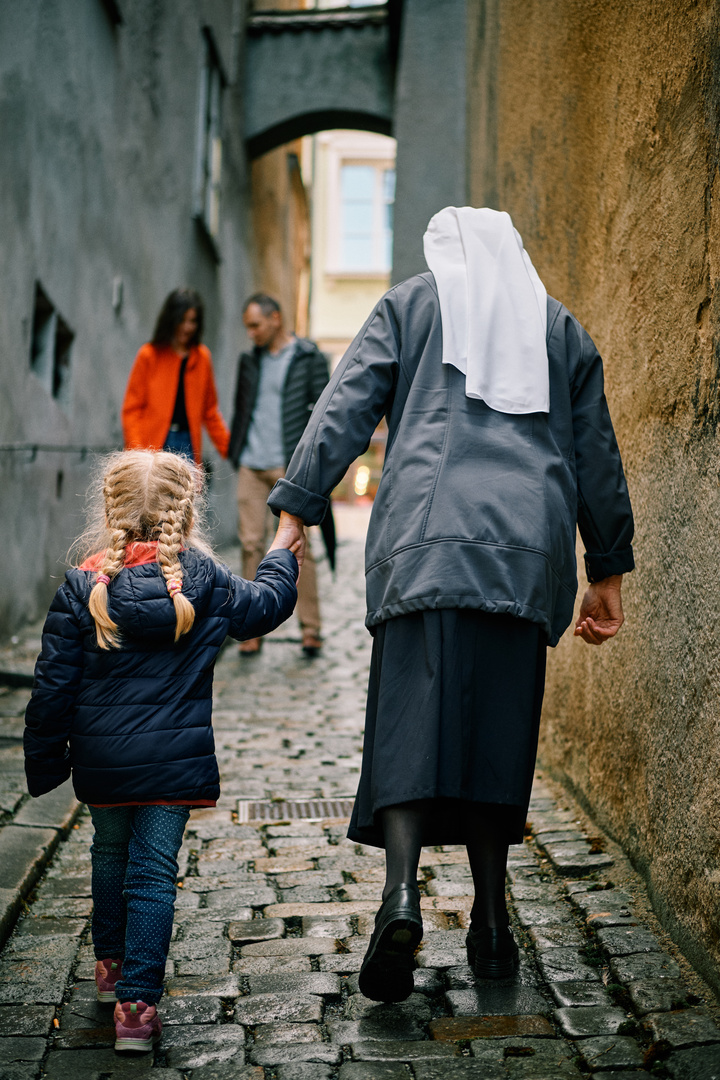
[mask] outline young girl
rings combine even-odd
[[[253,583],[238,577],[216,562],[197,526],[201,471],[186,459],[168,452],[128,451],[110,456],[100,476],[94,518],[78,544],[85,560],[69,571],[52,603],[44,629],[32,696],[27,709],[24,742],[28,788],[33,797],[50,791],[71,776],[78,800],[88,803],[95,831],[92,848],[93,939],[99,1001],[115,1001],[116,1050],[150,1050],[162,1030],[157,1012],[172,929],[178,852],[191,807],[214,806],[220,792],[211,721],[211,699],[214,662],[227,634],[238,640],[265,634],[290,616],[296,601],[297,560],[279,532]]]

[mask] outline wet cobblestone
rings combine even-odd
[[[383,853],[345,840],[346,820],[247,820],[248,801],[265,800],[270,811],[280,801],[352,798],[358,780],[370,639],[364,626],[361,530],[352,528],[340,549],[337,581],[319,566],[326,616],[326,647],[313,662],[301,656],[297,628],[291,623],[271,636],[259,656],[242,660],[230,645],[217,664],[214,718],[224,790],[217,808],[192,813],[181,853],[178,905],[161,1013],[165,1030],[151,1062],[115,1055],[110,1007],[96,1003],[88,923],[90,822],[65,789],[45,805],[24,798],[20,741],[27,690],[0,687],[0,857],[7,855],[0,897],[7,940],[0,956],[0,1080],[113,1080],[117,1078],[185,1080],[573,1080],[594,1075],[622,1080],[645,1075],[694,1080],[720,1075],[720,1035],[715,1001],[647,916],[648,904],[622,855],[541,772],[536,778],[526,844],[511,851],[507,892],[523,962],[517,981],[476,982],[466,960],[464,940],[472,899],[472,880],[462,848],[423,850],[420,875],[425,930],[412,997],[397,1005],[378,1005],[359,994],[357,976],[379,902],[383,879]],[[341,537],[353,521],[340,515]]]

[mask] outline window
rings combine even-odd
[[[31,369],[44,384],[54,398],[63,401],[67,399],[71,350],[74,334],[61,317],[38,281],[35,288],[35,293],[30,360]]]
[[[395,171],[384,162],[360,163],[346,163],[341,165],[340,188],[341,213],[339,262],[341,270],[360,273],[375,272],[386,273],[390,268],[391,260]]]
[[[221,101],[225,81],[210,31],[206,29],[203,35],[204,54],[200,82],[194,202],[194,216],[201,224],[212,241],[216,243],[219,233],[220,197],[222,154]]]

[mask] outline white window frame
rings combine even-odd
[[[394,148],[390,145],[386,147],[376,145],[365,147],[358,143],[357,133],[352,133],[346,143],[336,135],[331,139],[324,135],[319,138],[328,143],[327,249],[326,274],[334,277],[366,279],[387,277],[392,267],[381,263],[382,253],[377,239],[376,246],[377,265],[363,270],[345,267],[342,262],[342,238],[341,234],[342,212],[341,172],[343,165],[368,165],[376,169],[376,183],[379,189],[375,206],[379,209],[382,205],[382,172],[389,168],[395,169],[395,159]]]

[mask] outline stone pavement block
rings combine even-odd
[[[554,843],[548,843],[544,849],[558,873],[568,876],[583,876],[597,870],[610,867],[614,864],[614,859],[608,854],[590,854],[590,844]]]
[[[634,1038],[615,1035],[584,1039],[578,1048],[585,1062],[592,1071],[599,1071],[638,1068],[642,1067],[644,1055]]]
[[[46,1047],[45,1039],[28,1037],[0,1037],[0,1071],[4,1066],[22,1064],[41,1060],[45,1053]]]
[[[53,899],[37,899],[32,906],[32,913],[34,918],[89,918],[92,913],[93,903],[90,897],[65,897]]]
[[[56,964],[46,963],[40,965],[35,961],[0,962],[0,1004],[57,1004],[62,1001],[71,965],[69,961],[63,960]]]
[[[327,917],[338,915],[348,917],[353,915],[371,912],[376,913],[379,904],[370,901],[332,902],[325,903],[271,904],[264,908],[263,915],[268,918],[288,918],[320,915]]]
[[[555,948],[538,954],[538,965],[547,982],[576,981],[600,982],[600,974],[597,968],[592,967],[584,962],[575,948]]]
[[[251,995],[238,999],[235,1006],[235,1019],[237,1023],[252,1026],[273,1021],[294,1022],[319,1022],[322,1018],[322,999],[314,994],[306,997],[291,993],[263,993]]]
[[[516,983],[509,985],[497,985],[487,980],[468,989],[448,990],[445,995],[446,1001],[453,1017],[494,1016],[512,1015],[521,1016],[543,1013],[550,1013],[552,1007],[539,990]]]
[[[404,1061],[411,1062],[427,1060],[452,1058],[455,1054],[455,1048],[450,1044],[431,1041],[392,1041],[362,1041],[351,1044],[351,1050],[354,1061]]]
[[[329,973],[308,971],[307,974],[282,973],[250,976],[249,985],[251,994],[258,993],[287,993],[323,995],[332,998],[339,997],[341,993],[341,979],[335,974]]]
[[[333,1073],[332,1067],[315,1062],[296,1062],[278,1065],[275,1073],[277,1080],[330,1080]]]
[[[55,938],[56,937],[79,938],[87,924],[87,919],[56,917],[39,918],[35,917],[31,908],[30,914],[18,922],[16,929],[16,934],[22,936]]]
[[[662,953],[651,953],[612,958],[610,962],[611,971],[616,980],[621,983],[629,983],[633,981],[660,979],[666,978],[675,980],[679,979],[681,973],[678,965],[669,955]]]
[[[346,1062],[341,1066],[338,1076],[338,1080],[410,1080],[411,1074],[408,1065],[398,1062]],[[307,1080],[315,1080],[311,1076]],[[279,1077],[279,1080],[284,1080],[284,1077]]]
[[[345,953],[341,954],[320,956],[319,960],[319,967],[321,971],[330,972],[347,975],[359,972],[364,958],[362,953]]]
[[[348,1020],[358,1020],[368,1017],[381,1018],[383,1022],[392,1022],[393,1018],[405,1018],[423,1024],[427,1023],[431,1016],[431,1009],[427,1001],[422,995],[412,993],[404,1002],[394,1003],[379,1003],[365,997],[359,993],[351,996],[347,1001],[345,1015]]]
[[[232,1061],[233,1065],[244,1065],[244,1031],[240,1026],[227,1025],[184,1025],[172,1026],[163,1030],[160,1048],[165,1053],[168,1064],[172,1067],[183,1069],[192,1069],[217,1062]]]
[[[219,998],[194,996],[172,998],[165,996],[162,1000],[160,1007],[160,1013],[163,1027],[181,1024],[215,1024],[223,1018],[223,1010]]]
[[[325,903],[329,902],[333,899],[331,889],[320,887],[307,885],[290,888],[279,888],[279,900],[283,903]]]
[[[667,1042],[671,1047],[679,1049],[695,1045],[703,1045],[720,1042],[720,1029],[707,1011],[698,1007],[649,1015],[647,1019],[655,1040]]]
[[[62,897],[91,897],[91,874],[64,874],[60,877],[50,877],[46,875],[37,892],[38,898],[43,900],[48,899],[56,899]]]
[[[563,901],[546,904],[542,903],[520,902],[516,903],[516,909],[518,920],[523,927],[532,927],[555,926],[562,924],[572,925],[572,915],[568,904]]]
[[[2,888],[0,891],[0,943],[6,939],[15,924],[18,915],[21,909],[22,901],[22,897],[19,889],[8,889]]]
[[[68,780],[57,788],[48,793],[25,803],[13,819],[13,824],[20,826],[42,826],[67,832],[81,808],[81,804],[75,798],[71,781]]]
[[[135,1054],[123,1056],[110,1049],[89,1050],[66,1050],[52,1051],[45,1062],[45,1076],[50,1080],[114,1080],[120,1077],[129,1077],[133,1080],[155,1080],[156,1073],[150,1071],[152,1062],[138,1061]],[[182,1073],[169,1069],[163,1072],[163,1080],[183,1080]]]
[[[318,955],[337,952],[337,947],[334,939],[318,937],[308,938],[280,938],[257,942],[241,947],[241,958],[275,956]]]
[[[583,890],[572,894],[573,903],[587,916],[596,915],[607,912],[625,912],[629,917],[632,913],[632,898],[628,893],[614,889],[598,889],[587,891]]]
[[[264,1069],[251,1065],[240,1066],[231,1060],[227,1062],[208,1064],[192,1071],[192,1080],[264,1080]],[[160,1073],[154,1072],[148,1080],[158,1080],[158,1075],[164,1080],[181,1080],[181,1074],[168,1070],[164,1070]],[[182,1080],[186,1080],[187,1074],[182,1074]],[[322,1076],[317,1079],[322,1080]]]
[[[223,938],[210,936],[206,938],[195,937],[187,939],[177,939],[170,944],[169,957],[176,960],[198,960],[210,957],[227,959],[231,956],[232,950],[231,942]]]
[[[423,945],[415,957],[419,968],[441,969],[451,968],[462,964],[466,959],[466,953],[465,946],[454,946],[449,942],[445,945],[439,944]]]
[[[215,956],[184,960],[178,960],[174,962],[175,966],[174,974],[181,976],[221,976],[229,973],[230,967],[230,960],[229,956]]]
[[[313,871],[313,863],[309,860],[301,858],[278,856],[280,857],[273,857],[255,858],[254,864],[256,872],[275,875],[290,872]]]
[[[282,1043],[271,1046],[254,1046],[249,1055],[252,1063],[264,1066],[275,1066],[279,1064],[290,1064],[298,1062],[312,1062],[323,1063],[332,1065],[341,1062],[342,1052],[339,1046],[323,1043],[308,1043],[304,1042],[293,1044]]]
[[[239,975],[258,975],[288,973],[298,973],[309,972],[313,969],[309,955],[280,957],[276,956],[240,958],[232,963],[232,972]]]
[[[275,891],[269,887],[260,885],[236,888],[227,888],[207,893],[207,908],[221,908],[228,913],[228,918],[234,918],[238,907],[264,907],[273,903],[276,899]]]
[[[716,1080],[720,1075],[720,1045],[709,1045],[674,1051],[663,1064],[672,1080]]]
[[[641,1016],[651,1012],[666,1012],[683,1007],[687,999],[687,992],[683,984],[679,981],[668,979],[629,982],[627,987],[631,1000],[636,1011]]]
[[[261,919],[239,920],[231,922],[228,928],[228,938],[235,944],[244,944],[283,937],[285,926],[282,919]]]
[[[559,1007],[586,1006],[607,1006],[611,1004],[610,996],[605,988],[601,983],[569,981],[565,982],[549,983],[548,987]]]
[[[21,1010],[11,1005],[1,1005],[0,1010],[0,1038],[22,1035],[34,1036],[47,1035],[52,1028],[52,1023],[55,1013],[54,1006],[28,1005]]]
[[[310,1023],[294,1023],[272,1022],[258,1025],[253,1029],[254,1039],[254,1045],[276,1045],[280,1043],[323,1042],[322,1034],[318,1026]]]
[[[492,1064],[468,1058],[456,1060],[437,1062],[419,1062],[414,1065],[415,1080],[506,1080],[507,1072],[504,1063],[499,1062]]]
[[[517,883],[512,886],[511,891],[514,900],[519,901],[545,903],[553,903],[562,897],[562,891],[555,885],[550,883],[536,884],[529,884]]]
[[[173,998],[184,996],[204,996],[228,998],[238,997],[239,991],[239,984],[237,976],[232,975],[218,977],[214,976],[196,976],[174,977],[166,981],[166,991],[168,996]]]
[[[309,916],[302,919],[302,931],[304,936],[319,937],[328,937],[334,939],[341,939],[352,935],[351,919],[347,918],[325,918],[321,916]],[[367,931],[360,929],[359,934],[370,933],[371,929]]]
[[[0,862],[4,889],[18,890],[25,896],[35,882],[50,854],[58,843],[59,833],[56,829],[38,828],[31,829],[13,825],[7,825],[0,829]]]
[[[535,947],[542,951],[560,947],[568,947],[579,948],[586,943],[586,939],[575,927],[568,925],[553,926],[553,925],[541,927],[534,926],[529,928],[529,936]]]
[[[607,1034],[616,1035],[627,1021],[627,1015],[619,1009],[608,1006],[578,1006],[570,1008],[560,1008],[554,1011],[554,1017],[565,1035],[571,1038],[582,1038]]]
[[[545,1037],[553,1037],[554,1030],[546,1018],[539,1015],[500,1015],[484,1016],[476,1015],[459,1017],[442,1017],[431,1022],[429,1030],[432,1038],[441,1041],[456,1041],[482,1038]]]
[[[341,1046],[369,1040],[374,1041],[387,1041],[393,1039],[408,1041],[424,1040],[425,1036],[423,1028],[411,1016],[379,1013],[379,1015],[365,1017],[359,1020],[329,1020],[326,1025],[332,1042]]]
[[[648,930],[640,926],[629,927],[608,927],[598,929],[597,936],[606,952],[611,956],[622,956],[640,953],[653,953],[662,951],[660,944],[656,936]]]

